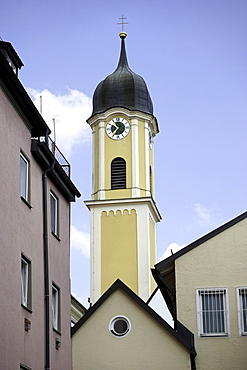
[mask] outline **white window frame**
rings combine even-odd
[[[22,364],[20,364],[20,370],[33,370],[31,368],[26,366]]]
[[[109,323],[109,330],[111,334],[117,338],[122,338],[128,335],[131,329],[131,323],[129,319],[127,317],[120,315],[121,316],[117,316],[113,317]],[[125,322],[126,326],[126,330],[122,332],[116,331],[115,324],[119,321],[121,321]]]
[[[238,314],[239,334],[239,336],[246,336],[247,334],[247,322],[246,324],[247,319],[244,319],[244,315],[247,315],[247,287],[238,287],[237,290],[237,298]],[[245,298],[244,307],[243,305],[243,301],[242,296],[244,294]]]
[[[20,196],[25,200],[28,202],[29,198],[29,161],[26,157],[21,151],[20,153]],[[22,163],[26,164],[25,165],[25,167],[22,166]]]
[[[198,337],[226,337],[230,335],[229,316],[228,296],[228,292],[227,288],[203,288],[201,289],[197,289],[197,309],[198,331]],[[212,297],[215,296],[223,296],[222,303],[223,306],[221,306],[221,302],[215,302],[217,308],[210,310],[211,309],[203,310],[203,296],[207,297],[207,295]],[[208,321],[208,328],[205,330],[204,325],[206,319],[206,315],[211,316],[211,322]],[[220,327],[223,324],[218,322],[219,314],[222,321],[223,319],[224,329],[223,331]],[[210,305],[212,301],[208,301],[207,304]],[[214,330],[210,330],[210,325],[211,327]]]
[[[60,327],[60,289],[54,284],[52,284],[52,321],[53,329],[59,331]]]
[[[30,309],[31,303],[31,262],[25,258],[22,254],[21,256],[21,304],[25,307]]]
[[[51,231],[54,235],[58,236],[58,198],[51,190],[50,192],[50,202],[51,226]],[[52,201],[54,201],[54,210],[52,207]],[[53,221],[54,223],[54,228],[53,225]]]

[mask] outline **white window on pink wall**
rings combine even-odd
[[[50,194],[50,205],[51,223],[51,231],[54,235],[58,236],[58,229],[59,231],[58,224],[58,199],[56,195],[51,191]]]
[[[52,284],[52,319],[53,329],[60,331],[60,289],[54,284]]]
[[[31,309],[31,263],[23,254],[21,257],[21,304],[26,308]]]
[[[29,202],[29,161],[21,151],[20,156],[20,195],[25,201]]]

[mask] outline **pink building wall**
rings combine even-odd
[[[45,357],[44,286],[43,228],[42,189],[42,170],[30,151],[31,145],[31,132],[25,123],[25,119],[10,100],[0,87],[0,133],[1,137],[0,156],[1,179],[0,184],[0,202],[1,206],[0,219],[0,247],[1,253],[0,276],[0,290],[1,294],[0,313],[0,369],[19,369],[21,364],[33,369],[44,369]],[[70,309],[70,263],[69,240],[70,204],[52,182],[48,178],[48,227],[50,290],[50,363],[52,369],[71,369]],[[32,301],[31,312],[21,306],[21,256],[22,252],[31,261]],[[20,197],[20,153],[21,149],[30,161],[30,209]],[[52,329],[52,314],[51,309],[52,295],[52,281],[60,288],[61,318],[61,335]],[[54,191],[59,199],[59,242],[50,231],[50,188]],[[31,328],[28,332],[24,330],[24,322],[25,318],[31,321]],[[54,343],[57,336],[61,342],[61,348],[57,350]]]

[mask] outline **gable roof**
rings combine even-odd
[[[194,346],[194,337],[192,333],[187,330],[189,329],[182,327],[191,334],[190,339],[186,338],[177,331],[175,330],[162,318],[146,303],[140,298],[127,286],[118,278],[111,286],[98,300],[92,307],[88,309],[84,316],[76,323],[74,327],[71,328],[71,336],[73,336],[81,327],[108,298],[118,289],[120,289],[141,308],[145,311],[155,320],[177,340],[189,351],[191,355],[195,356],[196,352]]]
[[[177,319],[176,307],[176,303],[175,264],[175,260],[190,251],[204,243],[233,226],[247,217],[247,212],[244,213],[229,221],[223,225],[217,228],[195,241],[185,247],[162,261],[156,264],[154,269],[151,270],[154,278],[166,303],[169,310],[174,320],[174,327],[176,328],[177,324],[180,325]]]
[[[163,268],[170,264],[175,260],[198,246],[214,237],[219,234],[223,232],[229,228],[233,226],[239,222],[247,218],[247,211],[238,216],[217,228],[205,235],[193,242],[164,260],[160,262],[155,265],[155,269],[160,271],[162,273]]]

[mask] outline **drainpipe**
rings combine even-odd
[[[47,202],[48,204],[47,193],[47,173],[54,171],[55,159],[50,167],[45,171],[42,176],[43,200],[43,242],[44,264],[44,277],[45,299],[45,370],[50,370],[50,327],[49,302],[50,298],[49,291],[50,286],[49,279],[49,263],[48,254],[49,250],[48,239],[48,207]]]

